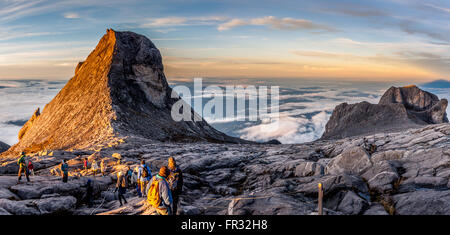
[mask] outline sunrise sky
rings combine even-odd
[[[439,1],[392,0],[350,1],[263,1],[196,1],[192,0],[178,1],[171,0],[157,1],[120,0],[94,1],[89,0],[49,1],[0,0],[0,79],[70,79],[77,61],[83,61],[109,27],[119,31],[130,30],[148,36],[162,52],[167,78],[212,77],[280,78],[305,78],[398,81],[426,81],[441,78],[450,80],[450,1]]]

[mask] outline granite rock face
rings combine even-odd
[[[386,132],[419,127],[423,125],[434,124],[447,123],[448,119],[446,113],[448,102],[445,98],[440,100],[437,96],[428,92],[424,91],[413,85],[404,87],[392,87],[387,90],[380,100],[378,104],[371,104],[367,102],[352,104],[344,103],[336,106],[330,119],[326,125],[326,130],[321,139],[336,139],[360,135],[382,132]]]
[[[438,124],[448,122],[448,119],[446,113],[446,109],[449,102],[445,99],[440,100],[437,96],[431,93],[421,90],[417,86],[411,85],[412,86],[400,87],[392,87],[386,91],[384,95],[380,98],[379,104],[387,104],[397,103],[401,104],[405,107],[408,112],[409,117],[417,122],[423,121],[428,124]]]
[[[185,141],[192,142],[201,141],[243,143],[250,143],[238,138],[230,137],[216,130],[201,118],[197,121],[192,121],[194,116],[198,116],[188,104],[188,112],[193,117],[189,120],[175,121],[171,116],[172,106],[182,99],[169,87],[164,74],[161,54],[152,42],[144,36],[131,32],[117,32],[109,29],[84,62],[78,64],[74,77],[70,79],[63,89],[45,106],[41,113],[39,108],[19,132],[19,143],[14,146],[7,152],[16,154],[23,150],[27,152],[36,152],[47,149],[97,149],[107,146],[115,145],[128,138],[141,137],[154,140],[165,141]]]

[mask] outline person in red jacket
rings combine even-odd
[[[31,160],[29,160],[28,165],[29,174],[33,176],[35,175],[34,172],[34,165],[33,165]]]
[[[87,158],[84,158],[83,163],[84,170],[87,170],[88,168],[88,162]]]

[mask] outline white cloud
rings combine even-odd
[[[325,126],[330,116],[330,115],[323,111],[313,116],[310,120],[305,118],[284,116],[271,121],[266,121],[258,125],[245,128],[239,132],[243,134],[239,137],[249,140],[258,141],[268,141],[272,139],[278,139],[282,144],[300,143],[309,142],[320,138],[325,130]]]

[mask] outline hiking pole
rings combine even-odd
[[[318,215],[323,215],[323,188],[322,183],[319,183],[318,186]]]

